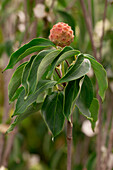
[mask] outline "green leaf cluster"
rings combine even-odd
[[[98,113],[99,106],[98,101],[94,96],[92,83],[90,79],[87,75],[92,66],[99,86],[99,94],[103,101],[107,87],[107,79],[106,72],[101,64],[96,61],[93,57],[87,54],[82,54],[80,51],[76,50],[69,46],[62,49],[60,49],[54,45],[51,41],[41,38],[36,38],[31,41],[20,48],[15,52],[11,56],[8,64],[4,71],[12,68],[21,60],[32,53],[36,52],[38,53],[30,57],[29,61],[25,62],[18,66],[13,75],[9,83],[8,89],[9,101],[10,103],[17,99],[16,104],[14,112],[12,117],[16,116],[15,120],[10,126],[7,132],[8,133],[13,130],[15,126],[28,116],[41,110],[42,115],[46,124],[53,135],[54,136],[58,135],[62,130],[65,122],[65,118],[70,122],[70,117],[75,107],[79,109],[80,113],[84,115],[87,119],[91,120],[93,131],[95,126],[95,122],[97,121]],[[64,61],[68,62],[69,57],[70,58],[75,61],[64,66]]]

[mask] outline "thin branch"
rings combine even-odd
[[[87,12],[87,11],[84,0],[80,0],[81,6],[83,11],[84,17],[88,31],[91,42],[92,47],[94,55],[94,56],[96,59],[98,61],[96,48],[94,43],[92,30],[90,20],[90,18]]]
[[[111,150],[112,150],[113,142],[113,120],[112,118],[112,123],[109,137],[109,141],[108,146],[106,158],[104,164],[103,169],[101,170],[106,170],[107,168],[109,158]]]
[[[108,108],[107,111],[106,115],[107,113],[107,118],[105,124],[103,137],[102,144],[104,146],[106,146],[106,142],[108,134],[108,132],[111,120],[112,116],[112,114],[113,106],[112,108],[113,95],[111,91],[109,91],[106,96],[106,101],[108,101],[107,104]]]
[[[100,49],[99,54],[101,56],[99,56],[101,60],[102,54],[102,50],[103,42],[104,34],[105,26],[105,22],[107,11],[107,2],[108,4],[107,0],[105,0],[105,4],[103,17],[103,21],[102,34],[100,41]]]
[[[70,66],[70,65],[68,61],[66,60],[65,60],[68,66],[69,68]]]
[[[101,170],[101,153],[102,139],[102,102],[100,96],[99,96],[97,91],[97,98],[99,102],[100,107],[99,107],[98,122],[98,128],[97,143],[97,170]],[[98,88],[96,89],[98,90]]]
[[[87,0],[88,2],[88,11],[90,19],[91,28],[92,30],[92,15],[91,4],[91,0]]]
[[[55,70],[57,74],[59,77],[60,79],[61,77],[61,76],[56,68],[55,69]]]
[[[4,153],[2,163],[3,166],[7,167],[8,163],[8,160],[12,149],[15,136],[16,135],[18,130],[17,129],[16,127],[13,132],[10,134],[8,138],[6,147]]]
[[[54,6],[56,0],[52,0],[51,7],[50,5],[50,10],[53,10]]]
[[[72,121],[72,114],[71,116],[71,122],[69,121],[67,121],[67,170],[71,170],[71,163],[72,149],[72,130],[73,126]]]

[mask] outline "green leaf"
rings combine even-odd
[[[60,51],[61,50],[55,50],[51,52],[44,57],[41,62],[38,68],[37,75],[37,84],[40,79],[41,81],[41,79],[43,75],[46,71],[48,67],[57,56],[59,55]]]
[[[65,92],[64,95],[65,93],[64,98],[64,114],[67,118],[69,121],[69,117],[71,113],[73,108],[72,109],[73,103],[73,102],[77,96],[77,95],[79,91],[79,80],[73,80],[75,81],[70,81],[66,87],[65,90]]]
[[[19,96],[22,91],[23,91],[24,87],[22,85],[21,87],[17,89],[14,95],[9,103],[11,103],[15,100],[18,99]]]
[[[53,61],[50,66],[50,70],[48,76],[48,77],[51,76],[52,72],[53,74],[53,71],[57,65],[61,64],[61,62],[70,57],[75,56],[73,55],[78,55],[80,52],[76,50],[73,50],[73,48],[69,46],[64,47],[63,49],[59,54]]]
[[[64,11],[58,10],[58,12],[62,17],[65,23],[68,23],[69,27],[70,25],[71,27],[74,32],[75,35],[75,20],[72,15],[71,15],[68,13]]]
[[[32,114],[36,113],[41,109],[42,105],[42,103],[38,103],[40,104],[35,104],[35,107],[32,103],[32,105],[28,107],[26,111],[15,118],[14,122],[11,124],[6,133],[8,133],[12,131],[15,127],[17,124],[21,123],[22,119],[23,120]]]
[[[91,81],[87,75],[85,75],[82,85],[80,93],[76,101],[76,105],[81,113],[86,117],[90,119],[91,119],[91,114],[89,110],[89,108],[92,102],[93,98],[93,87]]]
[[[17,68],[12,77],[10,81],[8,87],[8,91],[9,101],[10,103],[16,91],[20,85],[21,83],[21,79],[23,71],[24,68],[27,63],[26,61],[25,63],[23,63]]]
[[[29,61],[24,68],[22,76],[22,84],[25,90],[25,96],[27,94],[28,90],[28,84],[27,80],[29,75],[29,70],[30,72],[31,65],[33,61],[36,56],[37,55],[33,55],[30,59]],[[36,78],[36,77],[35,76],[35,78]]]
[[[91,67],[90,61],[88,59],[84,59],[83,55],[81,54],[80,54],[77,59],[76,63],[70,68],[64,76],[65,77],[63,77],[56,83],[61,83],[70,81],[75,80],[83,76],[88,73]]]
[[[89,109],[91,113],[91,117],[93,118],[93,121],[91,121],[93,132],[95,127],[96,122],[98,119],[99,103],[98,100],[95,98],[93,98],[93,100],[91,104]]]
[[[45,56],[52,51],[55,51],[52,49],[50,50],[44,50],[39,53],[34,60],[31,67],[28,78],[28,95],[29,95],[34,92],[34,91],[36,88],[36,84],[37,74],[37,70],[40,63]]]
[[[43,49],[48,47],[55,46],[51,41],[43,38],[38,38],[31,40],[31,41],[20,48],[15,52],[13,53],[12,54],[10,58],[9,64],[7,66],[4,70],[4,71],[8,69],[12,69],[17,62],[21,60],[25,57],[32,53]]]
[[[56,83],[56,81],[48,80],[41,80],[43,81],[39,81],[35,92],[32,94],[28,96],[26,100],[24,100],[25,92],[25,90],[23,90],[19,97],[17,101],[15,110],[12,116],[12,117],[16,115],[18,115],[24,112],[31,104],[35,102],[40,94],[47,89],[52,88]]]
[[[61,131],[63,127],[64,122],[63,107],[63,96],[62,92],[54,92],[52,93],[46,97],[42,107],[42,112],[44,119],[47,124],[48,128],[49,128],[53,135],[54,136],[58,135]]]
[[[101,64],[96,61],[96,60],[92,58],[92,56],[88,54],[84,54],[84,57],[90,60],[92,66],[97,79],[97,80],[99,87],[99,94],[102,99],[102,102],[104,100],[105,96],[105,92],[108,86],[107,75],[105,70]]]
[[[56,64],[57,65],[61,64],[61,62],[69,58],[75,56],[73,55],[77,55],[81,52],[77,50],[70,50],[66,52],[60,56]],[[68,48],[69,48],[69,47],[68,46]]]

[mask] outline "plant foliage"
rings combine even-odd
[[[28,116],[41,110],[44,120],[52,134],[54,136],[58,135],[62,130],[64,125],[65,119],[69,120],[75,106],[79,109],[80,113],[82,114],[91,121],[93,130],[95,126],[95,122],[97,121],[98,109],[99,109],[98,100],[94,96],[92,83],[90,79],[87,75],[92,66],[99,86],[99,94],[103,101],[107,87],[107,80],[106,73],[102,65],[97,62],[93,57],[87,54],[83,54],[79,51],[74,49],[71,47],[65,47],[62,49],[60,49],[54,45],[51,41],[41,38],[36,38],[31,41],[20,48],[15,52],[11,55],[8,66],[5,69],[5,70],[13,68],[17,62],[21,60],[25,57],[34,52],[39,51],[37,55],[33,55],[28,62],[22,63],[15,71],[10,81],[8,89],[9,98],[9,102],[16,100],[16,106],[12,117],[16,116],[15,120],[10,126],[7,132],[8,133],[13,130],[15,126]],[[68,60],[70,58],[74,60],[69,66]],[[40,95],[42,95],[42,101],[38,100]],[[64,68],[64,64],[65,60],[68,64]],[[46,51],[42,49],[47,48]],[[75,55],[77,59],[75,60]]]

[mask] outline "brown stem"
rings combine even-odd
[[[57,74],[59,77],[60,79],[61,77],[61,76],[56,68],[55,69],[55,70]]]
[[[101,170],[101,153],[102,139],[102,113],[101,115],[102,111],[102,103],[101,99],[99,95],[97,95],[97,98],[99,102],[99,107],[100,105],[99,109],[98,122],[98,128],[97,143],[97,170]]]
[[[102,145],[106,147],[106,142],[108,135],[108,133],[109,129],[112,116],[112,112],[113,108],[112,103],[113,99],[113,95],[111,91],[108,91],[107,95],[106,96],[107,105],[108,107],[106,115],[107,114],[106,122],[105,123],[103,136]]]
[[[109,137],[109,141],[108,146],[106,158],[104,162],[103,169],[101,170],[106,170],[107,168],[109,158],[111,150],[112,150],[113,142],[113,120],[112,118],[112,123]]]
[[[17,130],[18,132],[17,127],[9,136],[5,150],[3,156],[2,165],[6,167],[7,167],[8,163],[9,156],[11,152],[11,150],[13,146],[14,139],[17,132]]]
[[[102,34],[100,41],[100,52],[99,50],[100,60],[102,56],[102,48],[103,44],[104,32],[105,26],[105,22],[107,11],[107,0],[105,0],[105,4],[103,17],[103,21]]]
[[[88,11],[90,19],[91,28],[92,30],[92,18],[91,5],[91,0],[87,0],[88,2]]]
[[[71,122],[69,121],[67,121],[67,170],[71,170],[71,162],[72,148],[72,127],[73,129],[72,120],[72,114],[71,116]]]
[[[68,61],[66,60],[65,60],[68,66],[69,68],[70,66],[70,65]]]
[[[80,0],[81,6],[83,11],[84,17],[88,31],[91,42],[92,47],[94,55],[94,56],[96,59],[98,61],[96,48],[94,43],[92,30],[90,18],[87,12],[87,11],[84,0]]]

